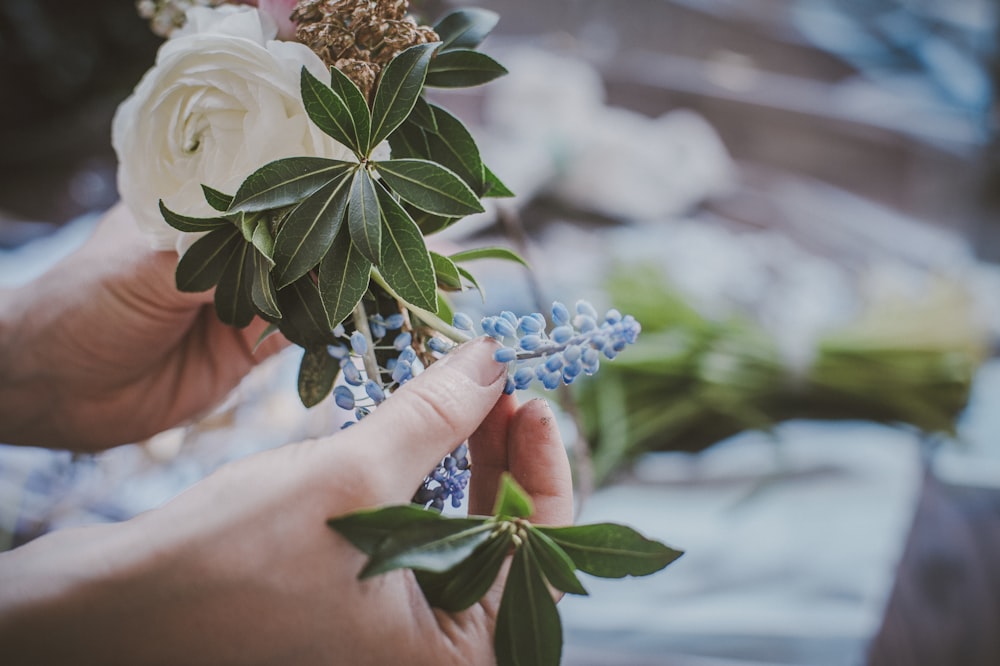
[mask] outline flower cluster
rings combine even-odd
[[[432,471],[412,499],[412,503],[424,505],[439,511],[443,509],[446,501],[450,499],[451,507],[459,508],[471,475],[471,465],[468,455],[468,446],[463,443],[449,455],[445,457],[441,464]]]

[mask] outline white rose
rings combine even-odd
[[[274,41],[275,23],[251,7],[223,6],[190,10],[187,24],[160,48],[155,63],[116,112],[112,127],[112,143],[119,159],[118,186],[120,195],[155,248],[184,250],[195,236],[176,231],[163,221],[156,202],[161,199],[175,212],[193,216],[210,216],[214,213],[204,200],[201,183],[232,195],[247,175],[272,160],[295,156],[318,156],[336,159],[355,159],[349,150],[316,128],[305,113],[300,96],[300,71],[303,66],[323,81],[330,76],[321,59],[302,43]]]

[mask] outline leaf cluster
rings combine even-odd
[[[681,556],[682,552],[646,538],[627,526],[610,523],[565,527],[538,527],[527,521],[533,511],[532,501],[510,476],[504,474],[492,517],[451,518],[413,506],[394,506],[358,512],[329,520],[327,524],[369,557],[358,577],[362,579],[397,569],[412,569],[429,604],[450,612],[463,611],[478,602],[494,584],[507,557],[512,558],[497,617],[494,648],[500,666],[523,664],[542,666],[559,663],[562,647],[562,625],[550,588],[570,594],[588,594],[575,572],[608,578],[648,575],[659,571]]]

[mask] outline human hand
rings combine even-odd
[[[193,294],[177,292],[173,278],[178,256],[173,252],[153,252],[132,222],[126,208],[119,204],[103,218],[94,234],[83,247],[27,287],[0,296],[0,375],[4,375],[0,396],[0,441],[81,450],[95,450],[140,440],[196,417],[218,403],[253,366],[288,343],[279,335],[271,336],[255,351],[254,346],[266,323],[258,319],[243,331],[220,323],[211,305],[213,292]]]
[[[273,664],[493,664],[492,638],[504,576],[479,603],[458,614],[429,608],[411,571],[398,570],[363,581],[356,579],[366,557],[324,524],[328,518],[364,508],[407,502],[426,472],[468,437],[473,464],[469,512],[489,513],[501,472],[509,471],[534,500],[536,524],[569,524],[572,517],[570,468],[551,411],[540,399],[519,406],[513,396],[501,396],[505,368],[491,359],[495,344],[477,339],[450,354],[403,387],[361,423],[330,438],[283,447],[231,464],[166,506],[120,526],[94,528],[88,541],[80,531],[50,535],[13,552],[14,566],[0,558],[0,589],[68,600],[67,605],[34,603],[29,617],[0,610],[0,642],[17,641],[12,654],[99,663]],[[55,572],[89,566],[103,572],[111,582],[101,585],[84,577]],[[45,585],[34,585],[23,567],[46,564]],[[49,592],[67,580],[71,593]],[[99,538],[103,546],[83,547]]]

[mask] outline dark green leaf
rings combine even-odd
[[[159,202],[159,209],[162,216],[169,226],[183,232],[203,232],[213,230],[225,225],[232,224],[229,220],[221,217],[211,218],[197,218],[181,215],[170,210],[166,207],[161,199]]]
[[[374,182],[366,169],[360,168],[354,175],[351,186],[347,217],[350,235],[354,245],[371,262],[378,265],[381,259],[381,238],[382,228],[379,201]]]
[[[680,557],[683,553],[654,540],[647,539],[631,528],[613,523],[601,523],[589,525],[556,528],[544,527],[537,528],[562,548],[580,570],[596,576],[608,578],[620,578],[628,575],[643,576],[659,571]]]
[[[314,76],[303,66],[301,70],[300,85],[304,107],[312,122],[325,133],[341,144],[351,149],[359,157],[367,157],[367,136],[363,144],[351,109],[345,99]],[[367,107],[365,115],[367,120]]]
[[[427,132],[409,119],[390,135],[389,140],[392,159],[399,159],[410,158],[425,159],[430,159],[430,149],[426,138]]]
[[[437,306],[436,313],[438,318],[445,322],[452,322],[454,317],[454,311],[451,305],[445,296],[438,290],[437,297]]]
[[[221,212],[227,212],[229,209],[233,200],[233,196],[225,194],[206,185],[202,184],[201,187],[207,203],[214,209]]]
[[[509,575],[504,588],[495,629],[494,648],[498,666],[558,666],[561,658],[562,644],[562,627],[558,612],[536,562],[532,557],[529,549],[521,547],[515,552]]]
[[[305,350],[300,366],[298,377],[298,391],[302,404],[307,407],[313,407],[329,395],[340,368],[338,361],[329,355],[325,347]]]
[[[274,255],[277,274],[276,280],[280,289],[298,279],[317,266],[329,249],[341,226],[348,203],[350,178],[346,173],[309,196],[287,214],[275,240]]]
[[[456,217],[446,217],[429,213],[418,209],[407,203],[404,206],[411,217],[417,224],[420,229],[422,234],[426,236],[443,230],[451,226],[462,218]]]
[[[252,262],[250,277],[251,283],[250,292],[251,300],[260,315],[269,320],[280,319],[282,315],[277,302],[277,295],[271,275],[271,261],[260,252],[254,249],[250,251]]]
[[[255,311],[250,297],[249,282],[250,278],[247,268],[247,259],[248,253],[253,251],[252,246],[241,239],[238,249],[231,255],[219,280],[214,297],[215,307],[218,317],[224,323],[239,328],[244,328],[252,321]]]
[[[508,188],[489,168],[484,165],[485,183],[485,190],[481,196],[485,197],[502,198],[514,197],[515,193]]]
[[[479,8],[467,8],[454,11],[446,15],[435,24],[434,29],[442,41],[441,50],[474,48],[480,44],[493,29],[499,20],[499,16],[496,12]]]
[[[431,105],[427,103],[423,96],[419,96],[417,99],[410,116],[407,121],[427,131],[434,132],[438,131],[438,125]]]
[[[446,571],[465,559],[482,543],[488,538],[495,527],[494,523],[478,519],[451,518],[433,522],[426,521],[416,524],[409,524],[394,530],[379,543],[359,576],[361,580],[396,569],[405,568],[437,572]]]
[[[480,259],[498,259],[512,261],[530,268],[525,260],[516,253],[506,248],[500,247],[484,247],[458,252],[448,256],[456,263]]]
[[[358,145],[362,154],[366,156],[370,153],[372,147],[369,143],[369,139],[371,120],[370,112],[364,95],[359,89],[355,83],[336,67],[331,67],[331,88],[344,102],[350,114]]]
[[[433,162],[417,159],[394,159],[376,163],[376,167],[381,177],[401,198],[422,210],[444,216],[461,216],[484,211],[478,198],[465,182],[453,172]]]
[[[307,274],[292,284],[278,291],[278,303],[282,316],[279,326],[281,331],[288,340],[302,347],[313,348],[335,343],[336,341],[327,322],[326,314],[318,290],[311,276]]]
[[[475,193],[482,193],[486,188],[484,166],[481,159],[479,150],[472,135],[460,120],[442,108],[434,106],[434,114],[438,121],[438,133],[427,133],[427,142],[430,149],[430,159],[455,172]]]
[[[531,499],[509,473],[503,472],[493,510],[493,515],[503,518],[529,518],[534,509]]]
[[[293,157],[273,161],[256,170],[241,185],[235,196],[230,210],[248,212],[268,210],[294,205],[335,179],[342,177],[350,171],[358,167],[357,163],[314,157]]]
[[[430,605],[451,612],[457,612],[467,609],[480,600],[494,583],[505,559],[510,552],[513,541],[510,532],[504,532],[493,536],[477,548],[469,557],[450,569],[442,573],[415,571],[417,581]]]
[[[423,87],[431,57],[438,44],[431,43],[412,46],[397,54],[382,72],[373,102],[370,146],[376,146],[390,135],[409,115]]]
[[[394,505],[382,508],[359,511],[328,520],[328,525],[339,533],[353,545],[367,555],[372,555],[378,545],[390,534],[403,527],[431,522],[448,520],[439,513],[410,505]]]
[[[436,284],[433,264],[419,229],[406,212],[383,187],[378,187],[378,196],[383,217],[384,232],[380,272],[390,287],[408,303],[432,312],[436,311]]]
[[[457,266],[448,258],[436,253],[432,252],[430,254],[432,260],[437,283],[440,287],[454,291],[463,289],[463,284]]]
[[[318,283],[320,293],[326,312],[329,325],[333,327],[345,320],[364,295],[368,287],[372,263],[353,245],[349,233],[341,231],[330,250],[323,259],[320,265]]]
[[[486,303],[486,295],[484,290],[480,285],[472,273],[463,267],[456,265],[460,275],[470,282],[475,289],[479,292],[482,302]]]
[[[575,573],[575,566],[572,560],[559,546],[543,533],[532,526],[528,530],[528,545],[531,549],[534,557],[547,581],[555,588],[563,592],[580,595],[588,595],[587,591],[579,580]]]
[[[255,353],[264,341],[273,334],[277,333],[281,329],[273,322],[267,325],[254,344],[253,351]]]
[[[508,73],[506,69],[491,57],[481,52],[469,50],[451,50],[439,54],[432,62],[426,77],[426,85],[430,87],[449,88],[461,88],[482,85]]]
[[[274,266],[274,240],[271,234],[268,218],[266,216],[257,222],[256,227],[250,240],[253,245],[267,262],[269,268]]]
[[[184,292],[199,292],[206,291],[217,284],[229,260],[238,249],[241,240],[238,230],[232,225],[215,229],[195,242],[185,253],[178,263],[175,276],[177,289]]]

